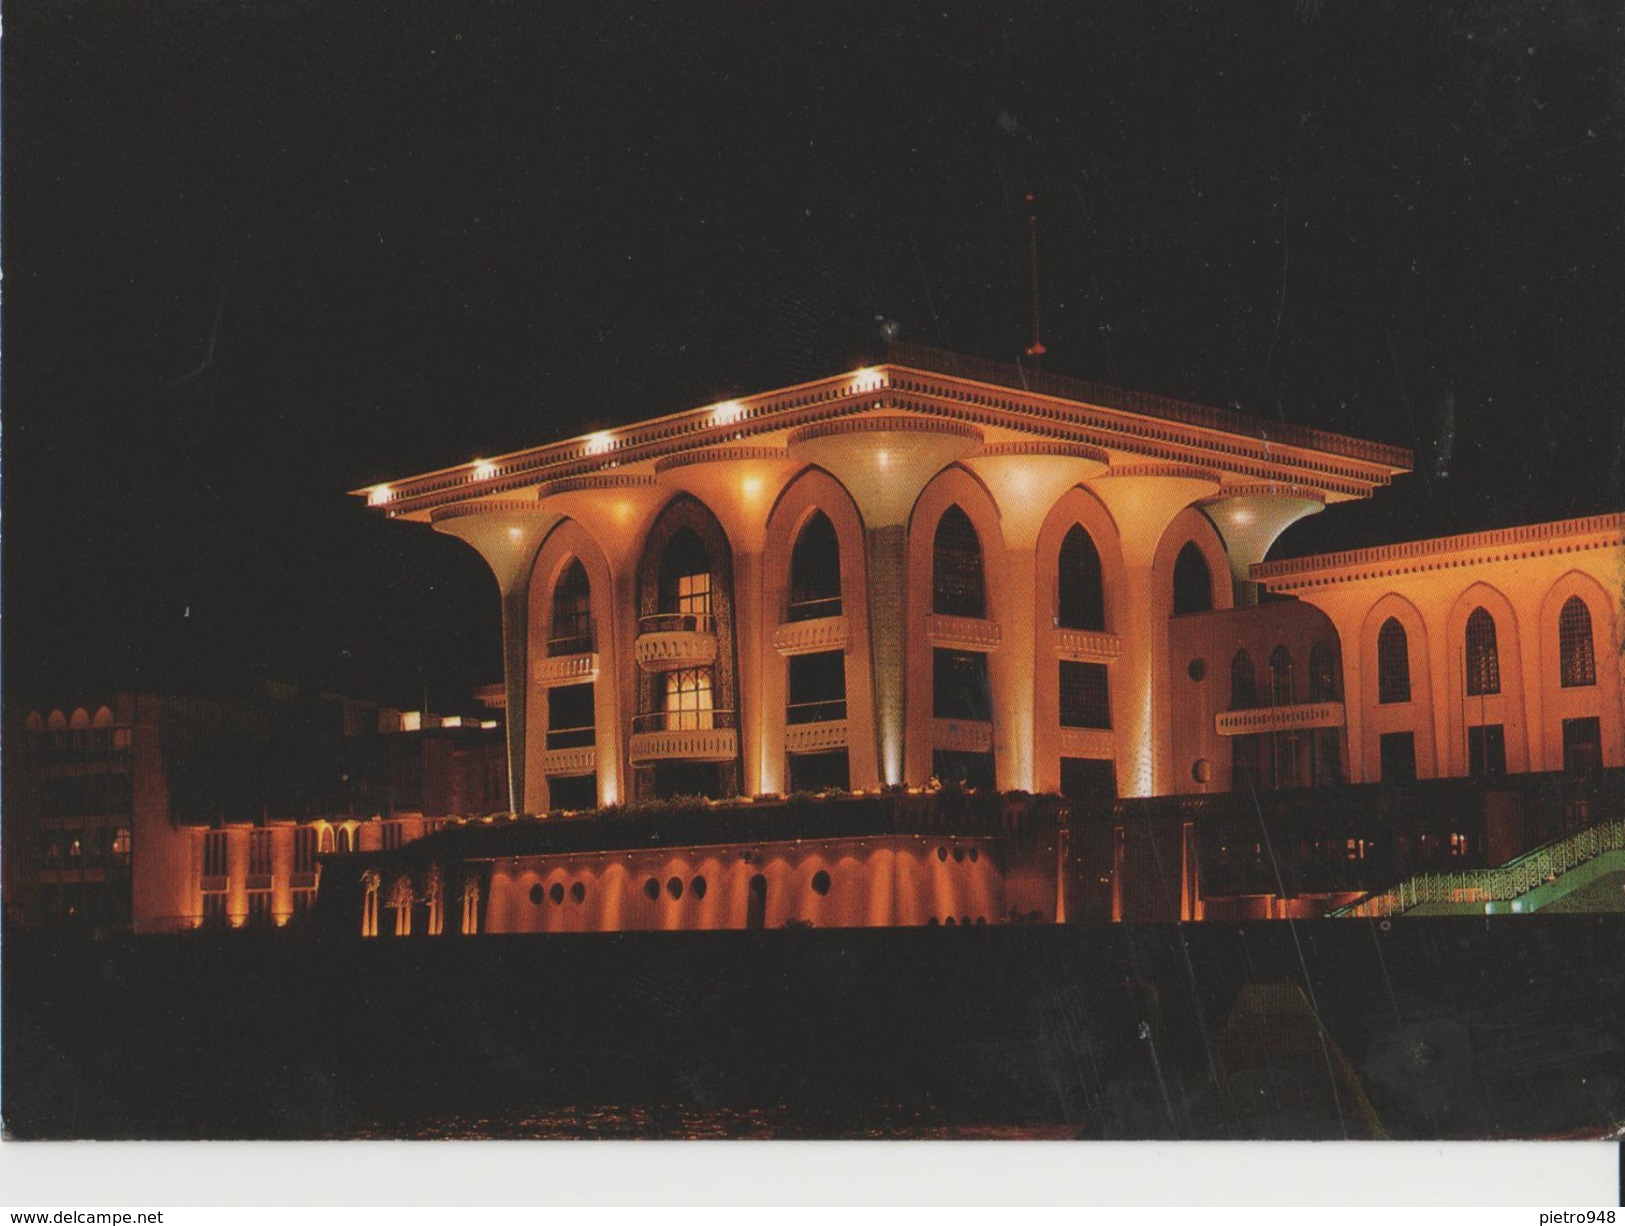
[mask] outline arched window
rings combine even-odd
[[[1340,691],[1333,653],[1330,644],[1321,639],[1312,646],[1309,657],[1309,702],[1337,701],[1340,697]]]
[[[660,612],[708,618],[712,610],[710,559],[704,544],[698,534],[684,526],[672,534],[662,555],[658,580]]]
[[[1292,656],[1283,644],[1276,647],[1270,656],[1271,684],[1271,706],[1292,706],[1294,685]]]
[[[1240,650],[1233,658],[1231,668],[1231,686],[1230,709],[1235,710],[1249,709],[1257,706],[1255,671],[1252,658],[1246,650]]]
[[[1498,694],[1500,689],[1498,654],[1495,621],[1486,609],[1481,606],[1474,609],[1467,619],[1465,631],[1465,644],[1466,694],[1470,696]]]
[[[1559,615],[1560,683],[1563,688],[1583,687],[1596,684],[1596,674],[1592,623],[1588,606],[1579,596],[1569,597],[1562,607]]]
[[[1102,631],[1106,629],[1104,595],[1100,557],[1089,534],[1081,525],[1074,525],[1064,537],[1059,554],[1057,625],[1063,628]]]
[[[839,542],[833,524],[823,512],[815,512],[800,532],[792,552],[788,621],[839,616],[842,612]]]
[[[574,655],[591,651],[593,646],[590,606],[590,585],[586,571],[579,559],[572,559],[559,577],[553,593],[551,631],[548,647],[548,655]]]
[[[1211,574],[1205,557],[1195,541],[1186,543],[1177,556],[1173,574],[1173,614],[1178,615],[1203,612],[1213,609],[1214,603]]]
[[[980,543],[973,525],[963,509],[951,504],[940,518],[936,530],[933,547],[933,613],[975,618],[986,617],[986,605]]]
[[[1410,702],[1411,692],[1407,632],[1396,618],[1388,618],[1379,630],[1377,646],[1379,703],[1385,704]]]

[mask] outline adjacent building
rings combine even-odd
[[[446,816],[505,808],[505,756],[497,719],[428,716],[338,697],[309,695],[287,686],[267,685],[251,695],[209,699],[125,691],[69,707],[15,713],[6,727],[5,898],[7,922],[18,927],[70,927],[93,932],[168,932],[201,928],[300,926],[313,907],[323,861],[332,855],[396,847],[432,831]]]

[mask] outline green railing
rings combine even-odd
[[[1565,873],[1608,852],[1625,850],[1625,820],[1597,824],[1519,856],[1500,867],[1417,875],[1380,894],[1374,894],[1329,913],[1331,918],[1386,918],[1422,905],[1480,905],[1511,902],[1550,882]]]

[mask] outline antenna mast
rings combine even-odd
[[[1026,355],[1035,359],[1041,358],[1047,351],[1041,340],[1040,325],[1040,286],[1035,195],[1029,192],[1025,198],[1029,208],[1028,223],[1031,265],[1032,295],[1031,303],[1032,315],[1032,340],[1025,351]]]

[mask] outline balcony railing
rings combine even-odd
[[[835,721],[792,725],[786,729],[785,750],[791,753],[804,753],[843,749],[847,747],[849,738],[848,725],[845,719]]]
[[[845,697],[840,698],[788,703],[786,711],[786,722],[790,725],[796,725],[846,720],[847,709]]]
[[[714,620],[710,613],[658,613],[641,617],[639,623],[639,635],[679,632],[701,634],[714,634]]]
[[[545,687],[583,683],[596,680],[599,672],[599,655],[590,651],[586,654],[552,655],[532,662],[532,679],[534,684]]]
[[[645,671],[654,672],[705,666],[716,660],[717,645],[711,614],[663,614],[640,618],[639,633],[633,649],[638,665]]]
[[[1120,641],[1117,635],[1104,632],[1058,627],[1053,632],[1052,640],[1058,658],[1071,661],[1109,663],[1118,659],[1121,653]]]
[[[588,620],[568,628],[569,632],[547,640],[547,655],[551,657],[583,655],[595,651],[595,626]]]
[[[828,616],[806,621],[781,623],[774,629],[774,646],[781,655],[796,655],[824,651],[844,650],[848,643],[848,624],[845,616]]]
[[[941,614],[930,614],[926,623],[927,637],[934,646],[963,648],[974,651],[991,651],[1000,644],[1002,636],[1001,625],[994,620]]]
[[[1222,712],[1215,716],[1216,731],[1221,737],[1322,728],[1343,728],[1345,721],[1345,706],[1339,702],[1319,702],[1313,703],[1254,708]]]
[[[597,770],[596,745],[588,745],[580,747],[561,749],[547,749],[542,756],[542,774],[550,776],[566,776],[592,774]]]
[[[597,729],[592,725],[567,728],[548,728],[546,734],[546,746],[547,750],[580,748],[595,744]]]
[[[842,596],[838,595],[790,602],[787,608],[786,621],[790,623],[838,617],[843,613]]]
[[[940,750],[981,753],[991,752],[993,746],[992,726],[990,722],[934,718],[933,722],[932,747]]]
[[[640,713],[633,717],[633,732],[683,731],[737,728],[736,713],[731,710],[713,709],[685,710],[662,710]]]
[[[629,756],[634,763],[663,760],[729,761],[738,755],[737,713],[729,710],[647,712],[634,717]]]

